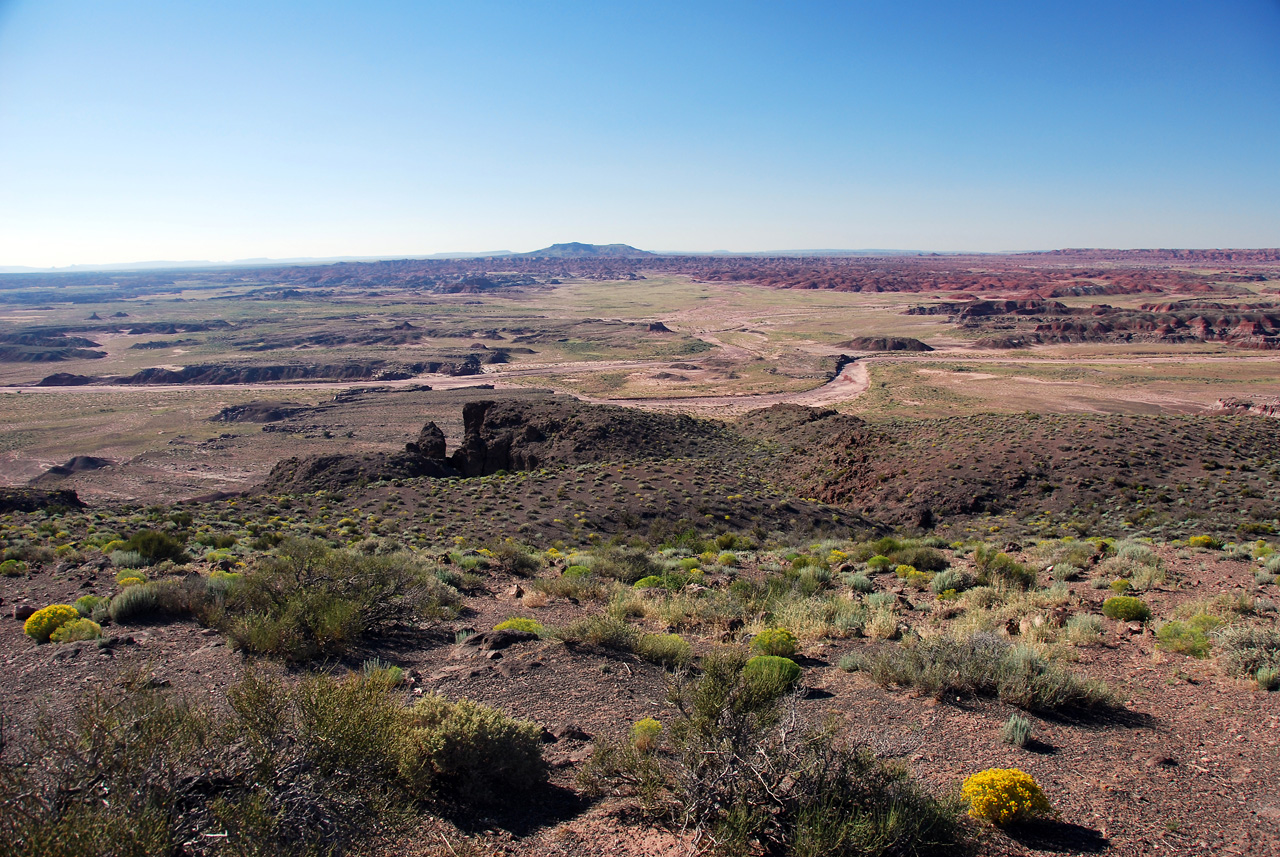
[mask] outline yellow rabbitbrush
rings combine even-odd
[[[1051,813],[1051,808],[1047,798],[1042,790],[1031,776],[1018,769],[1003,769],[993,768],[974,774],[966,779],[962,787],[962,794],[970,803],[970,815],[1001,825]]]
[[[61,604],[54,604],[38,610],[27,619],[24,625],[24,633],[38,643],[47,643],[54,632],[65,623],[80,618],[79,611],[73,606]]]

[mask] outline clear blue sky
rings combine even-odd
[[[0,0],[0,265],[56,265],[168,259],[420,254],[444,251],[528,250],[559,241],[624,242],[652,250],[847,248],[990,250],[1066,247],[1251,247],[1280,245],[1280,0],[1147,0],[1052,2],[779,2],[569,2],[236,0]]]

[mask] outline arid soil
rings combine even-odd
[[[1024,751],[1001,743],[998,731],[1014,709],[992,700],[919,697],[903,690],[887,689],[835,667],[844,654],[890,645],[859,638],[811,641],[801,649],[805,688],[794,702],[805,719],[815,722],[834,715],[845,731],[885,757],[899,759],[938,790],[952,789],[969,772],[992,766],[1023,768],[1042,784],[1058,813],[1056,822],[1002,831],[978,828],[983,854],[1280,854],[1280,713],[1275,698],[1224,674],[1216,662],[1160,652],[1148,627],[1107,620],[1099,642],[1075,649],[1071,669],[1107,681],[1125,702],[1119,714],[1081,718],[1032,717],[1036,743]],[[575,773],[590,752],[591,737],[616,737],[640,717],[670,718],[664,671],[627,654],[548,641],[523,642],[485,657],[453,644],[457,631],[488,628],[512,615],[529,616],[548,626],[593,613],[599,606],[552,597],[541,603],[524,598],[532,581],[491,573],[466,597],[466,614],[458,620],[376,642],[351,656],[349,666],[374,655],[405,668],[412,681],[406,695],[431,691],[483,701],[546,726],[557,738],[545,747],[558,797],[532,814],[494,815],[477,828],[425,827],[409,840],[397,839],[398,853],[444,854],[466,842],[483,853],[550,855],[573,853],[642,855],[683,853],[681,837],[650,828],[619,798],[593,804],[575,795]],[[65,710],[90,688],[109,681],[121,670],[143,670],[174,691],[214,705],[242,673],[246,662],[216,633],[189,622],[109,628],[109,642],[37,646],[21,634],[21,621],[0,621],[0,704],[18,726],[37,709]],[[1252,564],[1205,551],[1160,550],[1170,582],[1143,594],[1157,615],[1169,616],[1189,601],[1253,590]],[[46,567],[20,578],[0,578],[2,605],[69,602],[83,594],[112,594],[115,572],[91,563],[70,568]],[[907,625],[929,634],[946,614],[890,575],[876,578],[876,590],[899,594],[916,606],[901,615]],[[1096,612],[1104,595],[1080,581],[1070,584],[1071,611]],[[748,553],[739,569],[716,572],[707,582],[712,588],[758,573]],[[699,652],[724,641],[721,631],[683,630]],[[563,571],[554,560],[539,576],[554,577]]]

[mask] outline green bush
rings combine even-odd
[[[866,564],[871,571],[878,572],[888,571],[896,565],[888,556],[880,555],[875,555],[870,557],[866,560]]]
[[[1206,658],[1209,654],[1212,643],[1209,633],[1222,624],[1216,617],[1206,614],[1199,614],[1184,622],[1176,620],[1164,623],[1157,631],[1158,646],[1165,651],[1192,656],[1198,658]]]
[[[602,615],[583,618],[565,626],[554,629],[549,633],[567,643],[582,643],[612,649],[626,651],[634,651],[640,637],[640,632],[622,620],[612,616]]]
[[[743,669],[743,679],[747,684],[756,687],[764,696],[780,696],[788,691],[794,686],[801,676],[801,668],[789,658],[769,655],[759,655],[749,659]]]
[[[535,619],[523,617],[511,617],[494,626],[494,631],[509,630],[521,631],[537,635],[541,635],[544,629],[542,624]]]
[[[547,768],[541,754],[541,729],[536,724],[511,718],[497,710],[468,700],[451,702],[433,693],[424,697],[404,714],[406,729],[399,758],[399,775],[411,793],[423,798],[446,796],[466,802],[488,802],[506,798],[511,793],[530,789],[546,780]]]
[[[993,634],[983,632],[961,639],[941,636],[883,648],[869,656],[855,655],[841,660],[841,669],[865,671],[878,684],[913,687],[938,699],[950,696],[994,696],[1007,703],[1032,711],[1086,710],[1111,707],[1113,700],[1105,685],[1098,681],[1082,679],[1065,669],[1046,660],[1029,647],[1015,646]]]
[[[25,621],[23,630],[26,635],[38,643],[49,643],[52,634],[61,626],[80,617],[79,613],[75,607],[63,604],[56,604],[39,609]]]
[[[949,567],[949,562],[943,553],[931,547],[915,546],[905,546],[889,554],[891,560],[896,563],[908,565],[920,571],[929,572],[941,572]]]
[[[152,530],[142,530],[132,535],[124,544],[123,550],[127,552],[137,552],[148,566],[167,560],[177,563],[189,561],[184,543],[169,533]]]
[[[797,639],[793,633],[785,628],[766,628],[752,640],[751,647],[757,654],[788,658],[794,655],[797,649]]]
[[[1194,548],[1213,549],[1217,549],[1221,548],[1222,544],[1220,540],[1212,536],[1206,535],[1191,536],[1188,540],[1188,545]]]
[[[630,585],[643,578],[656,575],[660,576],[663,570],[644,551],[617,547],[612,547],[598,550],[591,567],[592,573],[600,577],[611,578]]]
[[[866,574],[856,573],[848,576],[846,582],[854,591],[862,593],[868,593],[874,591],[874,584]]]
[[[147,560],[140,552],[130,550],[118,549],[111,551],[110,556],[111,564],[119,568],[130,569],[136,569],[141,568],[147,565]]]
[[[532,553],[528,549],[509,541],[504,541],[490,549],[494,562],[499,570],[508,574],[521,577],[532,577],[541,569],[542,565],[540,558]]]
[[[958,593],[967,589],[967,581],[961,572],[952,570],[938,572],[931,580],[930,587],[935,594],[941,594],[949,591]]]
[[[1026,590],[1036,583],[1036,573],[1031,569],[992,547],[980,544],[975,550],[973,555],[979,583],[1001,589],[1013,589]]]
[[[677,634],[642,634],[635,644],[635,653],[643,660],[669,668],[675,668],[687,665],[692,659],[692,646]]]
[[[134,584],[125,587],[113,597],[107,606],[107,614],[113,623],[126,624],[142,624],[188,617],[204,618],[208,609],[214,602],[209,596],[206,581],[197,575],[190,575],[184,578]]]
[[[100,596],[90,595],[85,595],[77,599],[74,604],[75,607],[82,617],[91,617],[97,608],[108,603],[109,599]]]
[[[665,580],[662,576],[650,575],[639,580],[632,584],[634,589],[642,589],[661,588],[665,586]]]
[[[1152,614],[1150,608],[1141,599],[1130,596],[1119,595],[1107,598],[1102,607],[1103,614],[1109,618],[1124,621],[1135,621],[1144,622],[1151,618]]]
[[[99,639],[102,635],[102,628],[98,623],[86,618],[76,618],[61,625],[50,635],[50,641],[54,643],[63,643]]]
[[[277,656],[294,663],[340,654],[366,635],[454,613],[461,601],[457,591],[445,585],[409,554],[369,556],[349,551],[334,551],[322,542],[289,540],[281,544],[276,557],[267,558],[260,567],[246,574],[242,582],[228,593],[221,625],[234,645],[248,652]]]
[[[0,563],[0,576],[9,577],[15,577],[20,576],[26,573],[28,568],[26,563],[16,559],[7,559]]]
[[[1003,742],[1019,748],[1026,748],[1031,742],[1033,729],[1031,721],[1016,711],[1002,727],[1001,736]]]

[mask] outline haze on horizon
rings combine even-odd
[[[578,2],[305,2],[178,4],[147,0],[0,0],[0,267],[259,258],[420,255],[501,249],[523,252],[566,240],[674,251],[895,248],[946,251],[1044,250],[1065,247],[1272,247],[1280,245],[1280,2],[1247,0],[1232,4],[943,2],[877,3],[656,2],[639,7]]]

